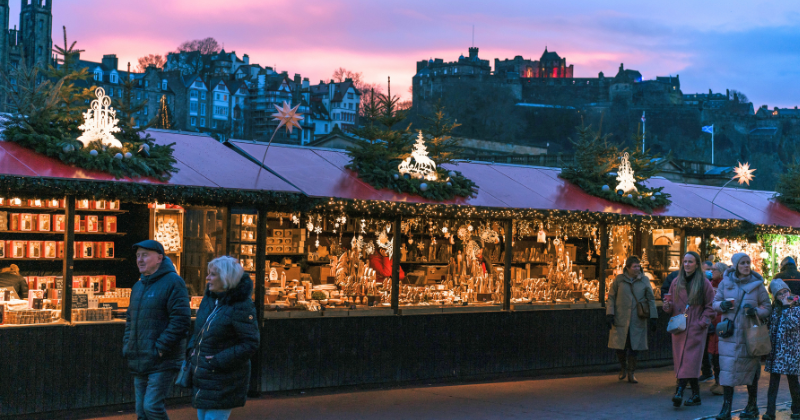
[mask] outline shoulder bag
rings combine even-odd
[[[634,301],[636,302],[637,316],[642,319],[646,319],[650,318],[650,305],[646,302],[643,303],[636,298],[633,287],[633,283],[629,283]]]
[[[721,338],[727,338],[732,336],[734,332],[735,321],[738,316],[739,310],[740,310],[746,294],[744,290],[739,304],[737,308],[735,316],[732,320],[728,319],[723,320],[717,324],[716,329],[717,335]]]
[[[667,332],[673,334],[677,334],[682,332],[686,330],[687,326],[687,317],[686,311],[688,311],[689,306],[687,303],[685,310],[683,314],[676,315],[670,318],[667,328]]]
[[[768,355],[772,349],[768,326],[762,323],[757,315],[755,315],[755,324],[746,330],[745,337],[746,346],[748,355],[754,357],[759,357]]]
[[[183,388],[192,388],[192,373],[191,366],[189,362],[189,355],[187,355],[183,362],[176,378],[175,384]],[[214,318],[220,306],[216,306],[215,308],[206,320],[200,333],[195,339],[195,343],[192,348],[199,351],[198,343],[202,341],[202,337],[209,322]]]

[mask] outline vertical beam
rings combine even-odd
[[[510,305],[511,293],[511,268],[513,252],[513,219],[507,219],[504,224],[505,236],[504,240],[505,244],[504,265],[504,287],[503,306],[503,310],[507,311],[511,309]]]
[[[255,287],[255,305],[258,329],[261,337],[259,350],[256,352],[251,360],[251,369],[250,388],[248,394],[251,397],[256,397],[260,394],[262,373],[262,362],[263,358],[262,351],[266,351],[265,341],[261,332],[263,331],[264,315],[265,280],[266,276],[266,248],[267,226],[267,210],[264,208],[260,208],[257,213],[256,240],[256,266],[254,283]]]
[[[400,252],[400,245],[402,240],[401,233],[401,217],[399,215],[393,222],[393,227],[394,235],[392,257],[392,273],[391,296],[391,307],[395,314],[399,314],[399,290]]]
[[[72,299],[73,292],[72,285],[74,262],[74,252],[75,224],[74,220],[75,212],[75,196],[71,195],[65,197],[65,214],[64,251],[62,275],[63,279],[62,302],[62,320],[71,321]]]
[[[600,250],[598,270],[599,292],[599,301],[602,307],[605,307],[606,276],[605,272],[607,268],[608,235],[608,227],[604,222],[599,225],[598,235],[600,236]]]
[[[680,250],[679,265],[679,267],[682,263],[683,257],[687,252],[688,246],[688,237],[689,231],[685,229],[684,228],[681,232]]]

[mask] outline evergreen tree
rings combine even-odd
[[[117,135],[120,140],[137,141],[140,137],[140,133],[151,126],[146,122],[141,123],[137,126],[134,115],[142,111],[148,105],[148,101],[146,98],[140,102],[135,102],[134,97],[134,90],[137,86],[138,82],[135,78],[131,77],[131,65],[129,61],[127,68],[128,70],[126,77],[121,78],[120,84],[122,89],[122,97],[113,99],[112,105],[117,110],[118,126],[121,132]]]
[[[453,121],[445,114],[445,108],[440,99],[433,106],[433,115],[422,115],[421,117],[426,123],[426,127],[424,131],[430,138],[426,141],[428,146],[430,158],[438,165],[452,162],[462,156],[463,150],[459,145],[458,141],[452,138],[450,135],[454,129],[461,125]]]
[[[59,118],[66,124],[69,131],[76,131],[83,121],[83,113],[86,107],[86,102],[96,99],[94,86],[85,87],[91,77],[86,68],[78,69],[78,62],[79,54],[85,50],[75,49],[76,41],[71,44],[68,43],[66,27],[63,26],[64,47],[56,46],[52,49],[56,55],[62,57],[60,61],[56,58],[55,66],[50,65],[44,75],[53,81],[60,81],[61,85],[58,91],[58,97],[61,102],[59,108]]]
[[[796,163],[788,165],[786,171],[780,175],[775,189],[778,194],[778,200],[796,211],[800,211],[800,164]]]
[[[160,102],[159,111],[154,120],[151,127],[162,129],[171,129],[173,124],[172,123],[172,117],[171,112],[166,102],[166,95],[162,95]]]

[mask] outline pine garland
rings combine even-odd
[[[647,180],[657,172],[655,164],[651,158],[640,152],[634,151],[630,156],[631,167],[634,171],[635,184],[637,191],[627,194],[616,191],[617,180],[615,176],[608,174],[618,168],[620,151],[615,145],[607,143],[608,135],[603,136],[598,132],[592,132],[590,126],[580,125],[577,129],[577,140],[571,140],[576,151],[576,158],[575,163],[563,169],[558,176],[576,185],[589,194],[598,197],[611,201],[630,205],[649,213],[656,209],[667,205],[671,202],[669,194],[663,192],[663,187],[655,188],[646,187],[642,182]]]

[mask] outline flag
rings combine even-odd
[[[709,126],[706,126],[702,127],[702,131],[704,132],[713,134],[713,125]]]
[[[646,120],[645,116],[645,112],[643,112],[643,114],[641,118],[641,121],[644,123]]]

